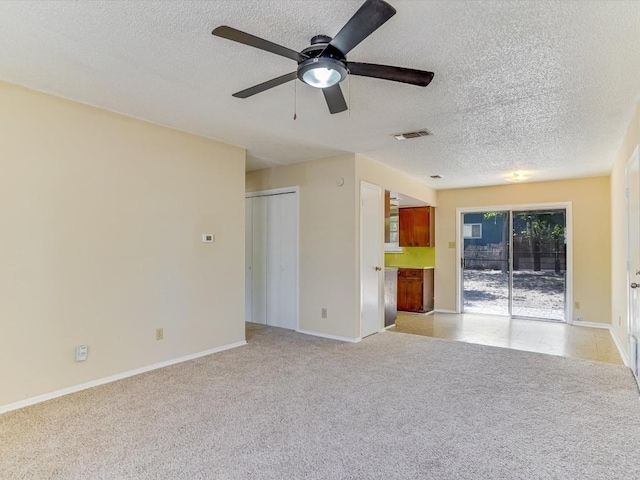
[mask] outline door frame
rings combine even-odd
[[[296,226],[296,237],[295,241],[296,249],[296,274],[295,297],[295,331],[298,331],[300,326],[299,298],[300,286],[300,186],[287,187],[249,192],[245,192],[245,199],[250,198],[264,196],[270,196],[284,194],[295,194]],[[244,270],[246,275],[246,264]]]
[[[631,263],[631,244],[630,240],[631,226],[629,220],[629,172],[631,165],[634,161],[638,161],[638,167],[640,171],[640,145],[637,145],[625,166],[625,194],[626,200],[625,205],[626,237],[627,235],[626,270],[627,314],[627,324],[626,328],[627,334],[628,356],[625,358],[621,349],[621,356],[626,364],[632,371],[640,387],[640,372],[638,366],[637,358],[639,354],[640,345],[638,343],[639,339],[634,339],[633,330],[633,301],[630,286],[633,277],[631,273],[632,268]]]
[[[573,324],[573,225],[572,202],[553,202],[549,203],[533,203],[485,206],[461,207],[456,208],[456,313],[463,313],[463,295],[462,291],[463,285],[461,260],[463,252],[462,249],[464,244],[462,227],[463,213],[476,213],[486,211],[520,211],[525,210],[564,209],[566,213],[566,227],[567,255],[566,262],[567,272],[565,290],[566,288],[565,307],[565,324]],[[513,232],[511,215],[509,215],[511,237]],[[512,253],[510,247],[510,264]]]
[[[378,276],[378,319],[379,327],[378,332],[385,331],[384,326],[384,290],[383,292],[384,283],[382,280],[384,276],[384,207],[383,209],[384,197],[382,187],[378,185],[362,180],[361,180],[358,192],[359,204],[358,203],[360,220],[359,225],[359,248],[360,252],[359,259],[359,269],[360,273],[359,280],[360,299],[359,318],[359,339],[363,338],[362,334],[364,290],[364,267],[363,256],[364,250],[363,246],[364,242],[363,227],[364,219],[362,205],[362,190],[365,186],[375,188],[378,192],[380,210],[381,215],[378,218],[380,234],[380,248],[378,254],[378,261],[382,269]]]

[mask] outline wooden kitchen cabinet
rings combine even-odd
[[[397,310],[400,311],[423,313],[433,310],[434,306],[434,269],[424,269],[400,268],[398,271],[397,296]]]
[[[399,211],[399,246],[416,247],[435,247],[435,214],[434,207],[415,207],[401,208]]]

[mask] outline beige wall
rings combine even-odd
[[[363,180],[381,186],[383,190],[388,190],[400,193],[422,201],[430,205],[436,205],[437,197],[436,190],[419,181],[415,178],[398,171],[380,163],[373,161],[362,155],[356,153],[356,170],[358,181]]]
[[[613,332],[628,356],[628,343],[627,339],[628,329],[627,317],[628,313],[627,302],[627,293],[628,289],[626,276],[627,242],[626,196],[625,198],[626,184],[625,171],[626,165],[634,150],[640,142],[640,105],[639,105],[630,123],[620,149],[617,154],[610,178],[611,186],[611,233],[612,255],[611,285],[612,305],[611,315]]]
[[[359,155],[350,154],[341,156],[250,172],[246,175],[246,188],[248,192],[295,186],[300,186],[300,321],[300,329],[325,334],[354,339],[360,336],[359,314],[360,310],[359,231],[359,196],[361,179],[378,185],[383,189],[392,189],[429,203],[435,203],[435,191],[411,177]],[[321,319],[321,308],[327,308],[327,319]],[[342,178],[345,184],[338,186],[336,182]],[[381,267],[384,260],[381,249]]]
[[[0,405],[244,340],[244,150],[0,82],[0,307]],[[75,345],[88,344],[89,359],[81,364],[74,361]],[[201,233],[215,233],[215,244],[201,244]],[[155,341],[155,327],[164,327],[164,341]]]
[[[528,183],[491,187],[445,190],[438,192],[438,207],[436,211],[436,266],[435,295],[436,309],[456,310],[456,273],[459,267],[455,248],[449,248],[449,242],[456,242],[456,208],[464,207],[562,202],[572,202],[573,220],[573,260],[574,264],[573,279],[573,300],[580,303],[580,309],[574,310],[574,318],[581,317],[583,321],[609,323],[611,316],[611,292],[610,287],[611,267],[610,204],[609,176],[563,181]]]
[[[353,339],[359,337],[359,326],[356,321],[358,314],[355,301],[356,295],[355,283],[357,250],[356,239],[356,224],[355,163],[354,154],[249,172],[246,176],[246,188],[248,192],[295,186],[300,186],[299,235],[299,329]],[[327,319],[321,318],[321,308],[327,308]],[[341,187],[336,183],[339,179],[345,180]]]

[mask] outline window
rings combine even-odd
[[[390,224],[390,242],[385,244],[385,252],[397,253],[401,253],[403,251],[399,244],[399,215],[396,208],[392,213],[389,220]]]
[[[477,238],[482,238],[482,224],[477,223],[473,224],[464,224],[464,229],[463,234],[464,238],[468,238],[472,239]]]

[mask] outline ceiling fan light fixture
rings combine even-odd
[[[344,64],[338,60],[326,57],[322,58],[312,58],[305,61],[300,64],[297,71],[298,78],[305,83],[316,88],[328,88],[340,82],[346,78],[347,70]]]

